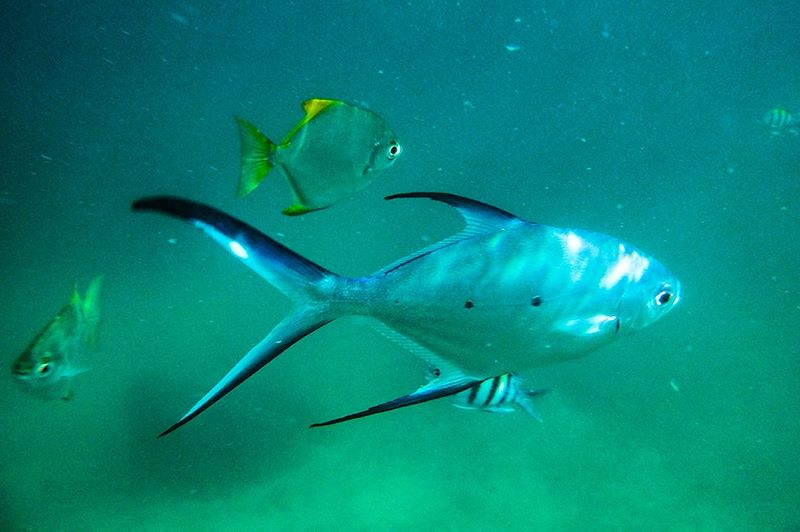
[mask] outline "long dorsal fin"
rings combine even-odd
[[[464,218],[468,229],[477,232],[483,232],[501,229],[511,222],[520,220],[517,216],[496,207],[475,200],[449,193],[433,192],[412,192],[391,195],[384,198],[390,200],[405,198],[426,198],[445,203],[455,207]]]
[[[330,107],[343,104],[341,100],[321,99],[312,98],[303,102],[302,107],[306,114],[287,134],[281,142],[281,146],[286,146],[300,129],[304,127],[321,113]]]
[[[460,231],[453,235],[415,252],[383,268],[379,273],[387,273],[409,262],[472,236],[500,231],[516,223],[527,223],[514,215],[496,207],[474,200],[453,194],[437,192],[412,192],[391,195],[384,198],[390,200],[405,198],[426,198],[445,203],[456,208],[464,219],[466,226]]]

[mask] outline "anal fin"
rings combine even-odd
[[[450,382],[443,386],[438,381],[434,381],[424,386],[415,392],[369,408],[365,410],[327,421],[310,425],[311,428],[315,427],[326,426],[393,410],[426,402],[436,399],[457,394],[467,389],[480,382],[479,379],[466,378],[460,382]]]

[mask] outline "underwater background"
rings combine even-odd
[[[0,530],[438,529],[443,530],[800,530],[800,284],[800,136],[770,133],[761,117],[777,105],[800,114],[800,54],[796,2],[532,2],[418,1],[401,2],[5,2],[0,9],[2,59],[0,215],[0,353]],[[193,422],[165,438],[156,439],[288,311],[289,300],[185,223],[129,211],[133,199],[166,192],[210,203],[258,227],[315,262],[341,274],[364,275],[461,228],[462,220],[451,208],[428,201],[384,202],[389,193],[432,190],[464,194],[541,223],[605,232],[643,247],[682,279],[684,300],[667,318],[584,358],[524,374],[529,383],[553,391],[537,402],[543,425],[523,413],[495,414],[454,409],[446,399],[319,430],[307,426],[409,393],[423,383],[424,364],[356,320],[342,319],[304,339]],[[292,219],[279,214],[291,196],[277,173],[246,199],[235,199],[240,146],[233,115],[242,115],[278,140],[301,118],[300,101],[312,97],[337,98],[367,106],[383,117],[403,142],[404,156],[365,191],[327,210]],[[89,371],[75,378],[73,400],[46,402],[26,394],[11,378],[10,364],[67,300],[76,281],[81,292],[97,274],[105,275],[99,350],[88,356]]]

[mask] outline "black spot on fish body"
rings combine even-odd
[[[534,296],[531,300],[531,305],[535,307],[539,307],[542,303],[542,301],[541,297],[537,295],[538,296]]]
[[[464,305],[466,309],[472,309],[474,306],[474,304],[472,300],[467,300]]]

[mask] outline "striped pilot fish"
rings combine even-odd
[[[473,380],[463,384],[463,390],[459,385],[458,390],[451,389],[441,389],[436,382],[432,387],[425,386],[413,393],[370,408],[366,410],[321,423],[312,424],[311,427],[316,427],[330,425],[350,420],[428,401],[445,396],[440,392],[444,390],[450,395],[453,405],[461,409],[481,410],[489,412],[514,412],[514,405],[518,406],[538,421],[542,423],[542,419],[533,403],[532,398],[543,394],[550,390],[532,390],[523,388],[521,379],[516,375],[508,372],[481,380]],[[438,368],[431,371],[437,378],[441,373]]]
[[[466,225],[460,232],[364,277],[346,277],[334,273],[292,251],[247,224],[212,207],[184,199],[163,196],[141,199],[132,204],[135,211],[157,211],[189,222],[289,297],[294,308],[179,420],[160,435],[167,434],[190,421],[306,335],[345,315],[370,317],[377,329],[439,371],[432,381],[415,392],[374,408],[370,413],[382,412],[442,397],[456,396],[456,401],[475,408],[469,394],[485,391],[485,386],[505,384],[518,391],[516,380],[501,376],[579,357],[625,334],[646,327],[668,313],[680,300],[680,282],[663,265],[636,247],[608,235],[529,222],[490,205],[451,194],[420,192],[392,195],[387,198],[427,198],[450,205],[462,215]],[[525,400],[525,394],[515,393],[513,405]],[[495,408],[507,407],[510,403],[506,397]],[[487,406],[497,399],[493,393]]]
[[[513,412],[515,404],[520,407],[535,419],[541,422],[541,417],[533,405],[532,398],[543,394],[548,390],[533,390],[523,388],[524,384],[516,374],[506,373],[485,379],[474,384],[467,389],[454,395],[451,399],[455,407],[466,409],[476,409],[491,412]]]
[[[776,107],[765,114],[762,121],[769,129],[771,135],[780,135],[785,132],[795,135],[800,134],[800,116],[791,113],[782,107]]]

